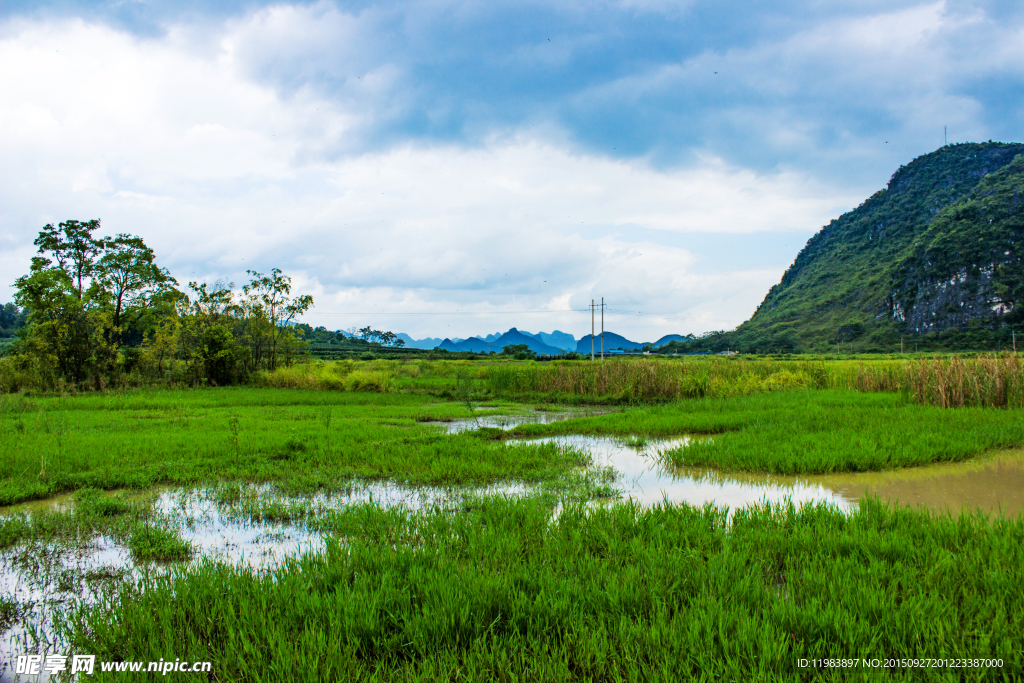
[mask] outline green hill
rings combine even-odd
[[[855,209],[834,220],[811,238],[777,285],[773,286],[751,319],[731,332],[714,333],[671,345],[677,351],[737,349],[741,351],[780,352],[829,351],[838,343],[859,352],[898,350],[900,339],[928,350],[998,349],[1011,345],[1011,330],[1024,331],[1024,316],[1016,303],[1024,298],[1024,271],[1021,260],[1021,242],[1024,237],[1024,156],[1024,144],[990,143],[949,145],[899,168],[886,187]]]

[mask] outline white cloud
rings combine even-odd
[[[608,320],[621,333],[652,339],[665,333],[730,328],[748,317],[787,263],[773,263],[738,273],[726,266],[698,275],[696,256],[657,237],[690,232],[745,234],[768,231],[798,231],[806,236],[861,197],[844,196],[797,173],[758,174],[707,156],[688,169],[658,170],[639,160],[625,161],[578,153],[564,145],[513,131],[475,148],[408,143],[368,154],[332,156],[324,151],[352,148],[348,140],[370,107],[330,98],[302,86],[283,94],[257,82],[239,56],[252,50],[254,26],[281,44],[296,33],[294,11],[277,8],[225,27],[215,49],[197,47],[183,30],[173,29],[162,39],[143,39],[82,21],[55,23],[13,22],[0,30],[0,184],[4,195],[0,215],[0,279],[8,284],[27,269],[32,239],[44,222],[102,217],[105,231],[140,233],[180,280],[243,276],[244,269],[280,267],[294,276],[297,288],[315,294],[318,304],[311,321],[335,328],[367,323],[424,336],[462,336],[515,324],[531,330],[560,328],[580,335],[589,329],[585,315],[564,310],[585,308],[592,297],[605,296],[616,311]],[[455,310],[494,313],[451,316]],[[329,43],[331,31],[310,38]]]
[[[994,103],[985,79],[1002,78],[1018,85],[1024,77],[1024,31],[1018,23],[1000,23],[978,8],[954,6],[945,2],[929,2],[901,9],[828,18],[776,39],[713,48],[673,63],[658,63],[599,84],[573,96],[578,108],[633,107],[641,111],[676,104],[692,115],[695,144],[706,144],[733,158],[744,158],[743,146],[759,148],[766,158],[798,163],[805,172],[813,168],[823,177],[842,178],[848,166],[869,158],[880,173],[867,191],[871,191],[901,164],[941,146],[943,125],[948,125],[952,141],[978,140],[993,137],[992,127],[1012,127],[1012,121],[992,121]]]

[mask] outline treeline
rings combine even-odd
[[[295,326],[297,331],[301,333],[308,340],[312,342],[335,344],[342,344],[361,343],[365,345],[373,345],[385,347],[400,348],[405,347],[405,341],[401,339],[394,332],[376,330],[368,326],[360,329],[352,328],[346,331],[339,330],[330,331],[325,327],[321,326],[314,328],[307,324],[302,323]]]
[[[697,335],[688,335],[656,349],[656,353],[718,353],[733,351],[746,354],[855,353],[906,353],[991,352],[1014,351],[1024,338],[1024,330],[1008,325],[993,329],[980,320],[974,320],[962,330],[956,328],[922,334],[896,329],[877,331],[870,336],[864,334],[863,327],[853,324],[841,327],[838,334],[818,339],[800,338],[792,329],[780,325],[779,329],[742,327],[729,331],[715,331]],[[1022,331],[1022,337],[1016,337],[1016,331]]]
[[[19,307],[12,303],[8,303],[0,306],[0,338],[4,339],[9,338],[13,338],[20,329],[24,327],[27,321],[28,314],[28,310]]]
[[[72,388],[87,389],[148,384],[185,385],[223,385],[246,381],[255,373],[290,363],[304,348],[291,323],[314,304],[310,295],[291,297],[291,279],[276,268],[269,275],[247,270],[251,280],[236,292],[233,283],[219,281],[213,284],[190,282],[184,292],[168,271],[157,265],[154,252],[134,235],[97,236],[101,221],[70,221],[46,225],[34,243],[38,248],[28,274],[17,279],[14,312],[22,320],[12,352],[0,362],[0,389],[11,392],[24,388],[53,389]]]

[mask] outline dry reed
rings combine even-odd
[[[967,359],[956,357],[912,360],[900,362],[882,361],[857,365],[799,361],[701,359],[681,362],[656,359],[615,359],[603,363],[575,362],[489,368],[488,378],[491,389],[498,395],[522,395],[538,393],[609,397],[628,400],[654,400],[745,395],[794,388],[836,388],[870,392],[894,392],[915,403],[950,408],[970,406],[979,407],[1024,407],[1024,362],[1015,354],[1006,353]]]
[[[488,379],[491,390],[500,395],[518,395],[540,393],[613,397],[628,400],[649,400],[738,395],[798,387],[824,388],[828,383],[828,374],[823,364],[810,362],[736,361],[712,359],[693,362],[678,362],[649,359],[634,360],[614,359],[603,363],[567,362],[543,366],[510,366],[489,368]]]
[[[897,365],[860,365],[854,375],[847,377],[846,387],[865,392],[898,392],[908,399],[920,404],[949,408],[964,407],[1024,407],[1024,362],[1015,354],[1006,353],[967,359],[957,357],[916,360],[904,362]]]

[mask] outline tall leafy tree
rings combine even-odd
[[[219,281],[213,284],[190,282],[189,287],[192,291],[192,296],[183,299],[179,308],[179,326],[177,337],[180,345],[179,356],[185,363],[191,382],[200,383],[204,380],[220,385],[232,383],[239,378],[240,346],[234,331],[237,324],[237,306],[234,301],[233,284]]]
[[[57,267],[68,275],[74,285],[78,298],[82,299],[84,295],[84,281],[92,275],[97,256],[102,247],[102,241],[93,237],[92,233],[100,228],[100,219],[84,221],[71,220],[59,223],[55,228],[52,223],[45,225],[34,243],[39,249],[39,254],[49,254],[57,263]],[[52,266],[52,261],[47,258],[46,267]]]
[[[266,364],[270,370],[276,369],[278,361],[278,352],[282,336],[291,333],[286,329],[287,325],[313,305],[313,299],[310,295],[290,296],[292,280],[279,269],[274,268],[268,276],[252,270],[246,270],[253,279],[243,289],[249,315],[254,325],[260,322],[264,323],[260,330],[270,344]]]
[[[175,300],[181,296],[168,272],[156,266],[153,252],[139,237],[124,234],[99,239],[93,235],[100,227],[99,219],[88,221],[69,221],[44,226],[35,242],[40,254],[33,258],[29,274],[16,280],[16,302],[30,311],[30,326],[23,345],[28,356],[74,383],[110,375],[120,363],[118,352],[130,328],[137,326],[148,316],[171,312]]]
[[[137,325],[148,315],[162,309],[166,310],[180,295],[175,288],[176,281],[167,270],[156,265],[154,252],[139,237],[126,234],[119,234],[113,238],[106,237],[101,241],[102,255],[93,266],[93,274],[106,300],[110,315],[110,326],[107,336],[111,343],[121,345],[128,330]]]
[[[51,223],[44,226],[35,242],[39,255],[32,258],[30,273],[16,280],[16,303],[30,310],[29,329],[23,344],[24,350],[36,363],[39,370],[53,372],[74,382],[81,382],[94,375],[95,370],[107,360],[101,346],[98,332],[95,292],[90,282],[101,245],[92,235],[100,226],[99,220],[85,222],[65,221],[54,227]]]

